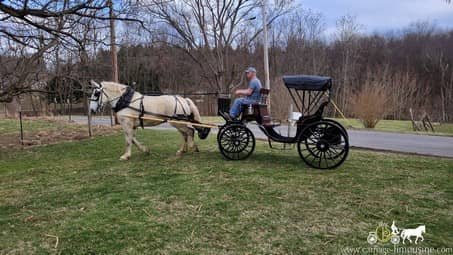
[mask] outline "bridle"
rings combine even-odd
[[[107,99],[106,104],[110,104],[113,108],[115,106],[113,103],[113,102],[118,100],[121,96],[121,95],[112,99],[105,93],[104,89],[101,84],[99,87],[94,88],[94,95],[93,93],[94,98],[90,98],[89,101],[93,101],[98,103],[98,109],[104,106],[103,99],[104,95]]]

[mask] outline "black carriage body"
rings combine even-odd
[[[225,156],[225,151],[232,152],[231,148],[224,149],[221,141],[233,141],[235,136],[239,137],[244,134],[254,135],[246,126],[246,122],[255,121],[262,132],[268,137],[269,141],[290,144],[297,144],[299,154],[304,161],[312,167],[321,169],[334,168],[342,164],[348,154],[349,146],[347,131],[341,124],[333,120],[323,118],[324,109],[330,102],[332,83],[332,79],[329,77],[304,75],[283,76],[284,83],[297,109],[302,115],[296,122],[297,129],[295,136],[283,136],[274,128],[280,125],[280,123],[273,121],[269,114],[268,107],[266,103],[269,90],[261,90],[263,97],[261,102],[250,105],[245,105],[241,115],[240,120],[231,121],[226,119],[226,124],[221,126],[217,137],[222,154]],[[252,139],[246,138],[253,142],[253,146],[250,147],[252,151],[248,151],[245,157],[226,157],[230,159],[243,159],[249,156],[253,152],[255,140],[253,136]],[[219,113],[225,110],[225,103],[219,101]],[[238,125],[243,127],[244,131],[234,133],[231,130],[238,130]],[[224,134],[228,134],[229,138],[223,138]],[[222,132],[225,130],[229,130],[228,132]]]
[[[275,142],[291,144],[292,143],[297,143],[305,127],[313,123],[323,120],[323,115],[324,109],[330,102],[332,83],[331,77],[304,75],[289,75],[283,77],[284,84],[292,98],[296,108],[303,114],[296,123],[296,135],[292,137],[284,136],[280,135],[274,128],[280,124],[278,123],[272,123],[271,118],[268,113],[268,108],[266,102],[250,105],[252,106],[246,105],[244,108],[253,107],[253,114],[247,114],[247,109],[244,109],[241,119],[241,122],[256,121],[262,132],[271,140]],[[335,122],[335,124],[340,125],[339,123]]]

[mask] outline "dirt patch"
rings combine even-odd
[[[60,120],[39,118],[35,120],[40,122],[40,128],[35,130],[28,131],[24,131],[24,137],[21,142],[19,131],[4,134],[0,134],[0,150],[32,147],[71,141],[76,141],[90,138],[87,125],[83,125]],[[115,127],[96,125],[92,127],[92,137],[109,135],[114,134],[119,132],[120,128],[119,126],[113,126]],[[27,118],[27,122],[33,119]]]

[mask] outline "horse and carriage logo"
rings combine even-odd
[[[379,225],[374,232],[370,232],[367,239],[368,243],[372,245],[376,244],[378,241],[382,243],[386,243],[390,241],[393,244],[398,244],[402,241],[403,245],[407,239],[411,244],[412,242],[411,237],[415,237],[414,243],[417,244],[419,240],[424,241],[423,235],[426,231],[425,225],[421,225],[414,229],[399,229],[395,224],[394,220],[390,228],[384,223],[379,224]]]

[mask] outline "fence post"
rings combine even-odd
[[[19,111],[20,127],[20,138],[22,147],[24,145],[23,138],[24,137],[23,134],[23,128],[22,115],[22,111]]]
[[[71,117],[72,111],[72,102],[70,98],[68,98],[67,101],[69,106],[68,109],[68,119],[70,123],[72,120],[72,115]]]
[[[89,106],[87,107],[87,111],[88,117],[87,115],[88,123],[88,129],[89,137],[92,137],[92,133],[91,120],[91,111]],[[85,103],[88,105],[88,102]]]
[[[110,122],[112,127],[117,124],[116,114],[111,110],[113,109],[110,109],[110,115],[109,113],[110,117]],[[114,124],[113,119],[115,119],[115,123]]]

